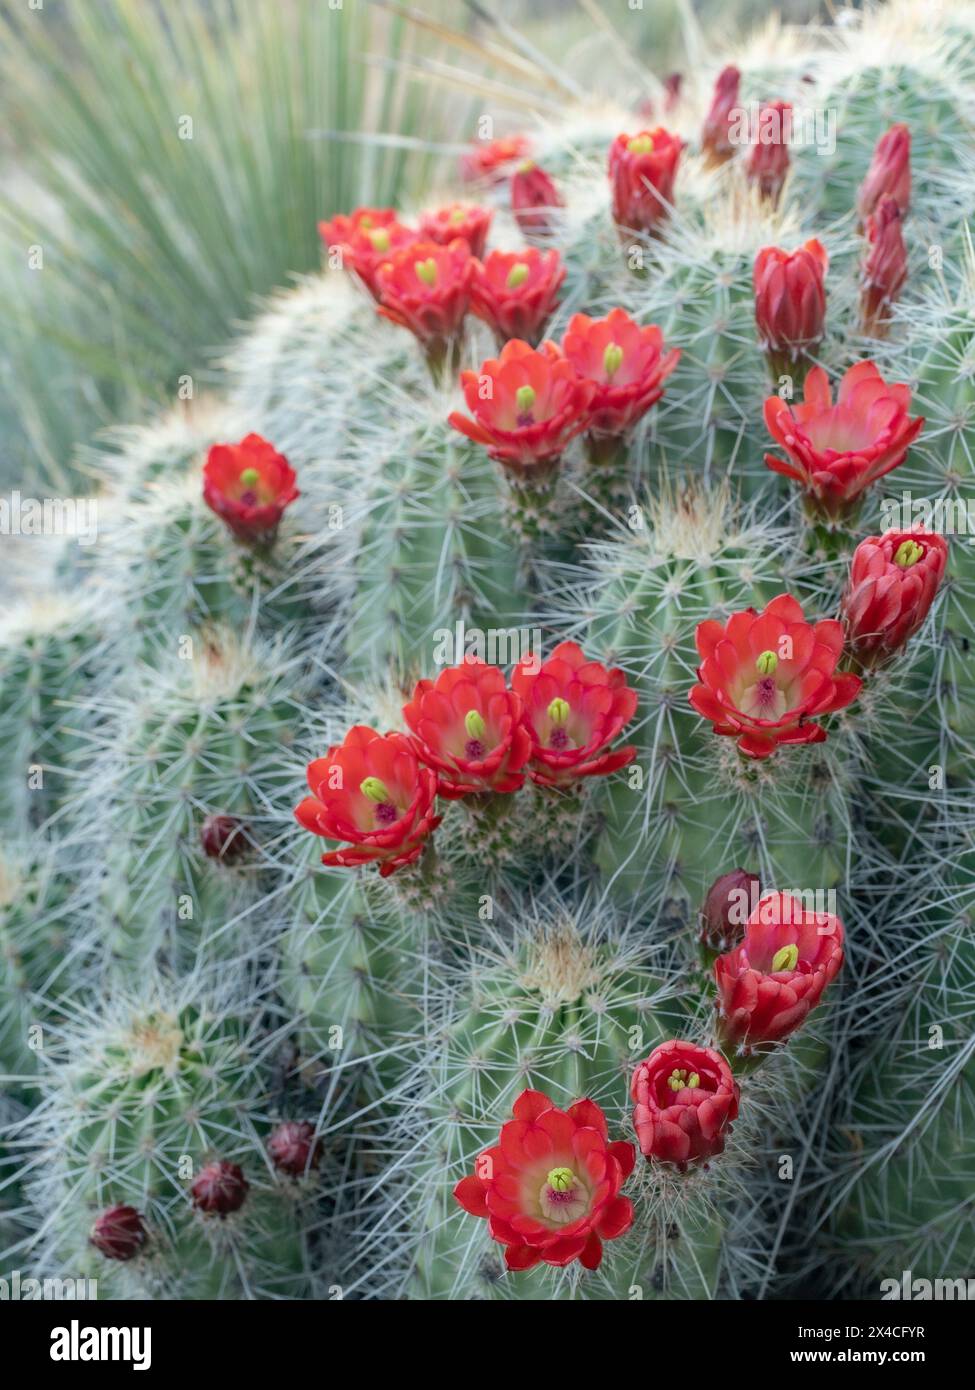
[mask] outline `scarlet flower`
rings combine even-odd
[[[847,706],[856,698],[862,683],[856,675],[835,672],[844,645],[841,623],[830,619],[813,624],[805,621],[800,605],[786,593],[772,600],[761,614],[750,608],[731,616],[726,626],[712,619],[698,624],[695,641],[703,663],[697,672],[700,683],[690,691],[690,703],[699,714],[712,722],[715,733],[737,738],[740,752],[757,760],[771,755],[779,745],[824,742],[827,733],[811,720]]]
[[[126,1205],[115,1205],[100,1213],[95,1221],[90,1234],[90,1242],[104,1257],[124,1262],[134,1258],[145,1243],[147,1235],[141,1214],[133,1207]]]
[[[726,950],[742,937],[755,898],[761,893],[759,876],[740,869],[735,869],[718,877],[708,891],[700,915],[701,943],[715,950]]]
[[[873,213],[884,195],[891,195],[894,199],[903,218],[909,209],[911,194],[911,170],[910,165],[911,135],[908,126],[895,123],[877,141],[869,169],[858,192],[857,207],[861,225]]]
[[[522,233],[529,239],[545,237],[551,230],[550,211],[562,207],[562,200],[555,184],[547,172],[533,161],[528,160],[521,163],[511,175],[510,186],[511,208]]]
[[[379,209],[364,207],[356,210],[350,216],[340,215],[318,224],[319,234],[331,254],[336,251],[340,254],[343,266],[353,271],[374,297],[378,298],[374,272],[396,250],[416,240],[416,232],[399,222],[395,209]]]
[[[278,1125],[269,1138],[267,1146],[269,1155],[275,1167],[281,1172],[291,1177],[301,1177],[318,1164],[321,1157],[321,1142],[315,1139],[315,1126],[308,1121],[286,1121]]]
[[[461,158],[462,177],[469,182],[484,179],[495,182],[504,176],[504,169],[513,162],[527,158],[531,152],[531,143],[526,136],[516,135],[487,142],[478,141],[471,145]]]
[[[405,721],[414,734],[412,744],[420,760],[439,775],[439,794],[451,800],[481,792],[512,793],[524,784],[523,768],[531,753],[531,738],[521,725],[522,703],[520,696],[507,688],[503,671],[474,659],[442,671],[435,682],[424,678],[417,683],[411,701],[402,708]]]
[[[483,256],[494,210],[475,204],[454,203],[444,207],[423,213],[419,221],[420,238],[445,246],[455,239],[460,238],[467,242],[472,256],[479,257]]]
[[[561,1268],[578,1259],[586,1269],[596,1270],[602,1261],[602,1242],[624,1235],[633,1223],[633,1203],[618,1191],[635,1166],[634,1145],[624,1141],[610,1142],[604,1113],[592,1100],[582,1099],[563,1112],[539,1091],[525,1090],[513,1104],[513,1119],[502,1126],[498,1144],[477,1156],[474,1174],[459,1181],[453,1195],[466,1212],[488,1220],[490,1236],[505,1246],[505,1259],[508,1270],[526,1270],[541,1262]]]
[[[499,358],[485,361],[478,372],[466,371],[460,375],[466,402],[475,419],[453,411],[448,420],[453,427],[487,449],[490,456],[520,474],[537,473],[544,467],[553,467],[568,443],[588,426],[588,408],[595,389],[594,384],[580,380],[573,367],[550,341],[545,343],[541,351],[534,351],[528,343],[514,338],[503,347]]]
[[[872,336],[885,336],[889,307],[898,299],[907,277],[907,258],[901,226],[901,216],[895,198],[884,193],[872,214],[866,218],[865,233],[868,243],[861,276],[861,331]]]
[[[746,180],[758,188],[761,196],[777,204],[788,172],[790,163],[789,142],[791,131],[792,105],[787,102],[779,100],[761,105],[758,117],[758,129],[754,133],[750,152],[745,168]]]
[[[824,280],[828,267],[828,253],[818,240],[812,239],[791,253],[775,247],[763,247],[757,254],[753,272],[756,320],[762,347],[769,355],[777,375],[787,371],[799,358],[815,350],[823,337],[826,309]]]
[[[590,405],[590,432],[598,434],[619,436],[629,430],[661,397],[665,380],[675,368],[680,356],[679,348],[664,353],[662,333],[657,325],[639,326],[620,308],[614,308],[605,319],[596,320],[579,313],[569,321],[562,343],[563,352],[580,376],[595,383],[596,389]]]
[[[558,294],[567,273],[558,251],[529,248],[519,252],[492,251],[483,262],[475,262],[471,291],[472,311],[493,329],[502,343],[515,337],[535,344],[558,304]]]
[[[295,817],[309,832],[350,845],[323,855],[323,864],[351,867],[375,861],[383,878],[418,859],[426,840],[442,819],[433,813],[438,781],[434,772],[420,765],[409,739],[401,733],[380,734],[359,724],[348,731],[342,744],[331,747],[325,756],[310,763],[306,772],[312,794],[296,807]]]
[[[627,687],[625,672],[618,668],[608,669],[598,662],[588,660],[576,643],[569,641],[560,643],[536,671],[529,657],[514,668],[511,685],[524,701],[523,723],[531,741],[531,777],[539,786],[566,787],[588,776],[605,775],[629,764],[637,754],[634,745],[608,752],[609,746],[636,713],[637,693]]]
[[[837,401],[834,406],[826,371],[816,366],[805,380],[803,404],[790,404],[775,395],[766,399],[764,410],[766,426],[787,456],[787,461],[769,453],[764,456],[767,467],[801,484],[811,504],[832,518],[844,515],[871,484],[901,464],[924,423],[923,417],[909,418],[910,388],[904,384],[887,385],[873,361],[862,361],[848,370],[840,383]]]
[[[611,146],[609,157],[609,175],[611,184],[613,218],[620,229],[629,232],[652,232],[666,216],[673,201],[674,185],[679,158],[684,145],[679,138],[659,127],[651,131],[643,131],[634,136],[619,134]]]
[[[397,251],[380,265],[375,275],[379,301],[377,312],[382,316],[410,330],[429,352],[440,352],[458,336],[468,309],[474,264],[467,241],[457,237],[444,247],[432,241],[415,241]]]
[[[201,1170],[191,1187],[191,1193],[195,1207],[204,1213],[223,1217],[240,1209],[246,1198],[249,1186],[239,1165],[225,1160],[214,1160]]]
[[[772,892],[764,894],[750,916],[742,944],[714,962],[719,996],[721,1033],[730,1046],[780,1042],[797,1029],[820,1000],[824,990],[837,974],[843,962],[843,928],[838,918],[830,914],[807,910],[802,901],[787,894]]]
[[[841,606],[848,643],[859,659],[867,663],[883,659],[900,649],[921,626],[930,609],[946,568],[948,555],[947,543],[941,535],[923,530],[907,531],[890,531],[879,537],[869,537],[857,547],[852,560],[849,581]]]
[[[710,166],[720,165],[732,157],[735,150],[730,138],[730,131],[735,119],[734,112],[739,108],[740,70],[733,65],[728,65],[719,74],[715,84],[712,102],[704,122],[701,139],[702,149]]]
[[[636,1067],[631,1084],[631,1096],[635,1104],[633,1123],[643,1156],[675,1164],[683,1171],[689,1164],[707,1160],[723,1152],[725,1137],[737,1115],[740,1087],[735,1083],[728,1063],[716,1050],[673,1039],[658,1046],[648,1058]]]
[[[223,519],[236,536],[243,541],[268,545],[273,542],[281,518],[287,506],[300,495],[295,485],[296,475],[284,456],[258,434],[250,433],[237,444],[215,444],[210,448],[203,472],[203,497],[208,506]]]

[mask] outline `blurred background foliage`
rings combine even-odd
[[[155,404],[173,399],[182,377],[203,385],[218,351],[266,293],[320,264],[319,218],[363,203],[393,204],[453,175],[456,145],[471,138],[477,112],[493,111],[501,129],[528,125],[540,88],[550,105],[573,91],[587,96],[587,46],[606,41],[609,22],[636,61],[626,65],[626,96],[638,102],[641,65],[659,77],[687,63],[686,35],[693,28],[720,46],[720,35],[768,13],[758,0],[495,0],[421,0],[415,9],[385,0],[2,0],[0,7],[0,310],[4,329],[0,360],[0,485],[64,487],[70,483],[75,448],[108,424],[136,419]],[[789,17],[806,21],[819,7],[806,0],[786,0]]]

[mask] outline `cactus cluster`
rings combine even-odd
[[[647,117],[626,109],[571,109],[510,141],[473,145],[458,180],[409,209],[323,210],[324,269],[277,297],[226,353],[220,395],[111,438],[84,461],[100,488],[97,544],[63,543],[44,585],[0,629],[0,803],[7,832],[0,861],[0,1249],[37,1275],[95,1277],[112,1296],[136,1298],[686,1299],[879,1294],[881,1279],[967,1277],[975,1254],[973,769],[975,332],[975,10],[896,0],[823,31],[763,31],[696,70]],[[736,111],[827,113],[834,141],[735,140]]]

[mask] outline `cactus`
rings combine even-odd
[[[461,1299],[560,1300],[765,1298],[828,1290],[874,1296],[886,1276],[947,1277],[971,1258],[971,652],[972,561],[964,538],[951,538],[946,577],[921,599],[916,541],[892,557],[883,627],[901,602],[918,617],[875,662],[854,613],[851,558],[865,539],[895,529],[888,506],[900,493],[965,502],[971,478],[974,260],[964,220],[975,185],[970,156],[944,161],[969,129],[975,91],[971,13],[903,0],[822,34],[763,32],[702,66],[667,117],[688,148],[660,139],[627,110],[546,109],[531,148],[562,198],[538,239],[567,269],[543,349],[499,350],[485,323],[461,312],[468,261],[427,243],[414,268],[369,237],[274,299],[225,353],[214,396],[111,436],[84,460],[101,491],[98,545],[61,548],[41,603],[12,605],[0,637],[5,845],[0,884],[1,1239],[48,1273],[94,1274],[116,1297]],[[710,82],[725,56],[741,67],[743,97],[836,108],[836,151],[795,148],[778,199],[749,182],[741,154],[716,168],[698,139]],[[906,285],[875,338],[862,331],[857,193],[878,138],[896,121],[913,135]],[[824,413],[823,390],[865,358],[883,375],[845,379],[847,448],[810,433],[813,477],[789,428],[772,437],[780,405]],[[762,896],[717,930],[709,884],[737,868]],[[524,246],[503,179],[466,190],[494,210],[491,246]],[[791,253],[815,236],[827,250],[772,267],[801,288],[767,291],[754,263],[765,247]],[[879,471],[861,498],[838,475],[848,453]],[[620,307],[634,333],[624,348],[601,322]],[[787,894],[823,896],[790,922]],[[399,218],[414,227],[430,198],[425,191]],[[497,294],[530,284],[526,262]]]

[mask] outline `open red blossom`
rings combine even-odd
[[[652,232],[667,215],[672,204],[677,167],[684,144],[678,137],[659,127],[651,131],[643,131],[634,136],[620,134],[610,147],[609,162],[613,219],[623,232]]]
[[[768,353],[777,372],[787,372],[797,360],[815,350],[824,334],[826,304],[824,282],[829,260],[826,250],[818,240],[812,238],[794,252],[787,252],[777,247],[764,247],[757,253],[753,271],[756,322],[762,347]]]
[[[770,892],[763,895],[752,912],[741,944],[715,961],[715,973],[719,995],[721,1036],[731,1045],[751,1045],[782,1041],[797,1029],[820,1000],[824,990],[837,974],[843,962],[843,926],[834,915],[808,910],[801,900],[789,894]]]
[[[665,380],[675,368],[680,356],[679,348],[664,353],[662,331],[655,325],[639,326],[621,308],[614,308],[606,318],[595,320],[583,314],[574,315],[568,323],[561,349],[579,375],[595,384],[596,389],[590,405],[590,433],[618,436],[628,431],[661,397]]]
[[[413,745],[420,760],[439,774],[439,793],[450,800],[480,792],[513,793],[523,785],[525,774],[521,771],[531,754],[531,738],[521,725],[522,703],[520,696],[507,688],[503,671],[474,659],[442,671],[435,682],[425,679],[418,681],[411,701],[402,708],[405,721],[414,734]]]
[[[434,242],[440,245],[447,245],[457,237],[467,242],[472,256],[479,257],[483,256],[494,210],[475,204],[454,203],[444,207],[423,213],[419,221],[420,239]]]
[[[635,1166],[634,1145],[623,1141],[609,1142],[605,1114],[591,1099],[580,1100],[563,1112],[543,1093],[526,1089],[513,1104],[513,1119],[501,1127],[498,1144],[477,1156],[474,1173],[457,1183],[453,1195],[466,1212],[488,1220],[490,1236],[504,1246],[507,1269],[526,1270],[541,1262],[561,1268],[578,1259],[586,1269],[596,1270],[602,1261],[602,1242],[625,1234],[633,1223],[633,1203],[618,1191]]]
[[[771,470],[793,479],[803,487],[811,506],[832,518],[841,517],[850,510],[869,486],[904,462],[908,449],[924,425],[923,417],[908,417],[911,395],[908,385],[887,385],[873,361],[862,361],[848,370],[840,383],[837,400],[834,405],[826,371],[816,366],[805,379],[803,404],[791,404],[777,396],[768,397],[763,411],[767,428],[786,455],[785,459],[766,453],[765,462]]]
[[[911,136],[909,128],[903,124],[894,124],[877,141],[871,163],[857,196],[857,208],[861,224],[873,213],[884,194],[894,197],[902,217],[909,211],[911,193],[911,169],[910,164]]]
[[[861,274],[861,331],[869,336],[885,337],[890,306],[897,301],[907,277],[907,256],[903,236],[900,213],[895,198],[884,193],[872,214],[866,218],[865,235],[868,243]]]
[[[312,795],[301,802],[294,813],[300,824],[315,834],[349,845],[325,854],[322,862],[328,865],[355,866],[376,861],[384,878],[419,858],[426,840],[442,819],[433,813],[438,781],[435,772],[421,765],[407,735],[393,732],[382,735],[365,726],[354,726],[346,735],[343,743],[332,747],[325,756],[310,763],[306,772]]]
[[[948,553],[947,541],[940,535],[920,529],[912,531],[890,531],[881,536],[867,538],[857,547],[852,560],[848,586],[842,602],[842,613],[846,628],[848,644],[861,661],[869,663],[884,659],[901,648],[922,624],[930,609],[946,568]]]
[[[522,162],[511,175],[510,186],[511,209],[522,232],[528,239],[544,237],[552,230],[551,212],[562,206],[562,200],[553,179],[534,161],[528,160]]]
[[[203,497],[208,506],[221,517],[240,540],[267,545],[273,542],[281,518],[287,506],[300,495],[295,485],[296,475],[285,457],[260,435],[252,433],[236,444],[215,444],[210,448],[203,472]]]
[[[518,252],[493,251],[481,262],[475,263],[471,289],[471,305],[474,313],[492,328],[502,343],[510,339],[521,339],[533,344],[537,343],[547,322],[558,305],[558,294],[566,275],[566,269],[557,250],[551,249],[543,252],[535,247]]]
[[[527,137],[519,135],[488,141],[477,141],[461,157],[461,176],[468,181],[486,180],[496,182],[503,178],[507,167],[516,161],[527,159],[531,152],[531,143]]]
[[[715,84],[712,102],[704,122],[701,139],[702,150],[710,166],[721,165],[733,156],[734,150],[731,134],[739,107],[740,71],[733,65],[728,65],[719,74]]]
[[[376,311],[383,317],[410,330],[425,348],[439,350],[458,336],[468,309],[474,262],[467,242],[458,236],[444,247],[432,241],[414,241],[393,254],[380,265],[375,275],[379,301]]]
[[[587,427],[589,405],[595,390],[594,383],[583,381],[553,343],[547,341],[538,352],[527,343],[516,338],[505,345],[498,359],[485,360],[479,371],[465,371],[460,375],[465,398],[474,420],[458,412],[451,413],[448,423],[471,439],[485,446],[490,456],[512,470],[525,475],[554,465],[569,442]]]
[[[358,208],[351,216],[339,215],[328,221],[321,221],[318,225],[319,233],[330,254],[337,251],[340,255],[343,267],[354,272],[374,297],[379,298],[374,275],[379,266],[396,250],[416,240],[416,231],[400,223],[395,209]]]
[[[637,693],[627,687],[625,672],[618,668],[608,669],[598,662],[587,659],[578,644],[568,641],[558,645],[547,660],[537,668],[529,657],[514,668],[512,685],[524,702],[523,722],[531,740],[531,777],[539,786],[565,787],[585,777],[608,774],[631,763],[637,752],[633,745],[609,752],[609,746],[636,713]]]
[[[812,719],[846,707],[855,699],[863,682],[856,676],[835,671],[843,649],[843,631],[840,622],[828,619],[814,624],[805,621],[799,603],[784,593],[772,600],[761,614],[750,608],[731,616],[726,625],[712,619],[697,625],[696,642],[702,663],[697,672],[700,683],[690,691],[690,703],[699,714],[712,722],[715,733],[737,738],[741,753],[759,759],[771,755],[779,745],[823,742],[827,735]]]
[[[632,1078],[631,1095],[634,1102],[633,1123],[643,1156],[675,1164],[683,1170],[690,1164],[707,1160],[723,1152],[725,1137],[738,1113],[740,1087],[735,1083],[728,1063],[716,1050],[673,1039],[658,1046],[648,1058],[637,1066]]]
[[[762,197],[777,205],[789,169],[790,161],[789,147],[791,134],[792,106],[787,102],[779,100],[762,105],[758,113],[757,128],[752,134],[752,144],[745,168],[746,179],[757,189]]]

